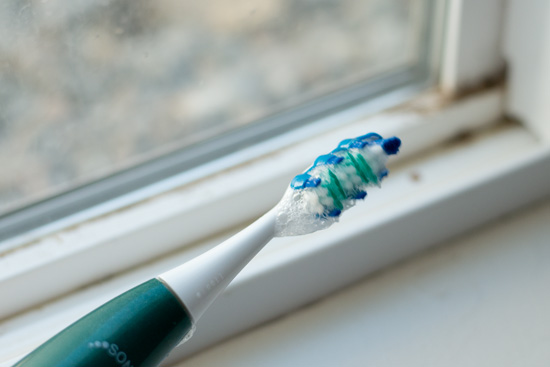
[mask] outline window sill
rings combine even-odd
[[[259,147],[249,148],[227,159],[237,163],[233,167],[164,192],[155,186],[138,202],[74,224],[79,218],[68,218],[70,226],[37,239],[15,238],[11,243],[3,244],[0,253],[0,292],[5,300],[0,311],[0,320],[50,300],[185,248],[192,254],[196,253],[192,248],[196,243],[252,220],[271,208],[280,198],[291,178],[310,164],[317,155],[344,138],[361,135],[368,131],[376,131],[384,135],[399,135],[405,143],[397,160],[402,160],[462,132],[478,128],[494,122],[502,114],[502,89],[495,89],[449,105],[442,97],[434,93],[428,93],[395,110],[350,122],[343,119],[342,127],[321,133],[305,130],[292,133],[292,137],[280,137]],[[174,183],[169,180],[158,184],[169,188]],[[296,134],[305,138],[296,144]],[[389,102],[374,101],[379,107]],[[26,289],[28,293],[21,295],[21,289]],[[196,172],[182,174],[194,176]],[[115,208],[117,203],[108,204]],[[12,246],[12,250],[3,250]]]
[[[550,209],[550,200],[541,203],[453,240],[441,243],[441,247],[425,252],[342,290],[325,299],[301,309],[294,313],[234,338],[183,361],[181,367],[210,366],[338,366],[449,366],[549,366],[548,332],[547,311],[550,307],[550,298],[547,291],[550,280],[550,249],[548,245]]]
[[[477,227],[497,217],[550,194],[550,149],[538,146],[532,136],[519,126],[506,126],[464,143],[457,143],[454,147],[440,149],[420,158],[393,167],[391,179],[386,180],[383,190],[372,194],[366,203],[351,210],[338,225],[324,232],[301,238],[285,238],[274,241],[249,265],[203,319],[194,338],[184,347],[174,352],[172,361],[183,358],[211,344],[214,339],[218,341],[326,296],[388,265],[419,252],[433,245]],[[236,310],[228,320],[227,309]]]
[[[392,173],[381,191],[373,191],[365,204],[357,207],[343,217],[341,223],[322,233],[300,238],[274,240],[244,271],[201,321],[196,336],[173,353],[168,362],[178,360],[216,342],[331,293],[371,272],[536,199],[548,193],[549,147],[537,143],[527,131],[517,126],[504,126],[448,148],[439,148],[413,160],[403,158],[391,167]],[[10,274],[12,282],[0,282],[12,303],[7,305],[16,311],[22,288],[29,294],[42,291],[52,294],[57,286],[60,293],[67,292],[78,283],[72,278],[65,282],[68,275],[94,282],[94,276],[80,270],[83,262],[93,256],[106,268],[122,263],[121,270],[132,266],[127,259],[112,259],[108,257],[110,246],[128,246],[127,256],[147,256],[146,247],[133,251],[139,244],[154,243],[159,233],[178,240],[165,248],[169,255],[119,274],[114,278],[70,294],[43,306],[7,319],[0,326],[0,344],[10,346],[0,351],[0,366],[10,366],[8,360],[19,357],[78,317],[124,290],[140,282],[190,258],[221,241],[229,232],[212,236],[181,249],[182,244],[180,223],[186,223],[180,207],[191,208],[198,203],[173,199],[183,193],[177,191],[145,208],[138,207],[126,213],[128,223],[137,218],[151,218],[149,210],[161,208],[152,227],[145,226],[147,236],[139,233],[99,246],[91,246],[89,251],[58,254],[59,263],[52,276],[50,267],[47,280],[57,276],[64,281],[59,284],[29,286],[29,273]],[[203,185],[209,199],[217,202],[218,213],[211,219],[206,211],[189,217],[193,224],[203,222],[224,228],[249,220],[274,203],[291,175],[307,164],[318,151],[314,146],[331,146],[339,137],[324,135],[276,155],[262,158],[262,163],[271,160],[290,163],[278,172],[268,171],[259,176],[269,186],[258,191],[228,182],[224,198],[216,197],[215,186]],[[485,124],[498,114],[501,98],[500,91],[492,91],[477,98],[432,114],[412,109],[399,111],[398,118],[369,121],[368,128],[382,132],[399,130],[404,140],[412,142],[404,150],[404,158],[420,151],[422,139],[431,143],[445,139],[469,125],[458,122],[469,121],[470,128]],[[365,131],[365,121],[338,130],[342,136],[353,136]],[[252,162],[241,170],[234,171],[232,178],[245,174],[257,164]],[[412,138],[420,123],[431,135]],[[47,269],[33,266],[30,274],[36,276]],[[83,233],[99,234],[88,228],[74,230],[82,237]],[[486,204],[474,213],[470,211],[471,203]],[[231,207],[247,208],[236,215],[230,212]],[[103,268],[96,276],[112,274],[109,269]],[[186,238],[189,244],[199,238],[191,235]],[[258,182],[245,181],[247,185],[258,186]],[[515,197],[508,192],[525,192]],[[70,234],[61,242],[70,243]],[[221,225],[225,217],[233,220]],[[87,245],[78,242],[81,251]],[[248,206],[246,198],[255,204]],[[138,221],[133,228],[144,224]],[[480,110],[480,106],[494,106]]]
[[[548,147],[538,144],[528,132],[518,126],[505,125],[477,137],[471,141],[457,143],[453,146],[439,149],[416,159],[402,162],[392,168],[392,174],[381,191],[373,192],[366,203],[351,210],[338,225],[324,232],[301,238],[278,239],[272,242],[244,271],[200,322],[196,335],[171,355],[169,362],[178,360],[216,342],[331,293],[385,266],[467,230],[478,226],[497,216],[547,195],[550,169],[550,152]],[[82,314],[132,285],[188,258],[219,242],[226,234],[204,242],[200,245],[73,294],[43,307],[6,320],[0,326],[0,344],[11,347],[2,349],[0,360],[5,361],[21,355]],[[7,361],[0,366],[10,366]]]

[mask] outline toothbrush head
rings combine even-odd
[[[397,154],[401,143],[400,138],[394,137],[385,139],[375,133],[371,133],[352,139],[346,139],[340,142],[337,147],[328,154],[319,156],[305,172],[294,177],[276,210],[276,236],[290,236],[310,233],[328,227],[337,221],[342,212],[355,205],[356,201],[366,198],[366,188],[370,186],[380,186],[381,181],[388,173],[386,162],[389,155]]]

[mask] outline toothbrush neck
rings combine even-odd
[[[158,278],[166,284],[183,303],[195,322],[199,319],[213,301],[228,285],[244,267],[274,236],[275,212],[272,210],[243,230],[214,248],[180,266],[161,274]]]

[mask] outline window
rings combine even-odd
[[[84,1],[8,1],[0,9],[0,81],[3,87],[0,96],[0,155],[3,171],[0,181],[0,240],[19,234],[135,190],[234,151],[282,133],[391,89],[426,79],[430,52],[431,1],[324,1],[273,0],[261,2],[242,0],[228,4],[223,1],[114,1],[88,0]]]
[[[341,139],[375,129],[384,135],[398,134],[405,142],[400,160],[395,161],[384,189],[372,197],[349,218],[322,235],[273,241],[233,283],[230,290],[200,322],[196,336],[173,354],[171,361],[303,305],[336,290],[381,267],[528,202],[548,194],[548,144],[522,125],[491,126],[508,110],[502,85],[486,82],[502,72],[501,38],[505,28],[503,1],[451,1],[443,8],[443,2],[396,2],[423,19],[425,36],[415,39],[421,50],[427,39],[432,46],[443,38],[442,52],[417,53],[408,64],[370,75],[355,74],[341,86],[328,83],[280,103],[271,104],[246,126],[232,127],[202,141],[203,146],[244,133],[246,144],[231,140],[240,150],[227,149],[222,158],[143,188],[139,195],[105,201],[101,210],[80,210],[46,232],[38,230],[3,241],[0,262],[0,320],[0,344],[10,347],[0,350],[0,366],[10,366],[8,360],[15,359],[76,318],[130,286],[186,260],[212,246],[270,208],[278,200],[293,174],[307,166],[320,151]],[[432,151],[436,145],[458,135],[470,142]],[[256,146],[247,131],[260,131],[262,137],[280,134]],[[160,151],[152,150],[140,159],[161,163]],[[198,143],[181,149],[182,156],[193,155]],[[472,203],[486,203],[473,213],[463,211]],[[328,282],[324,274],[328,268],[340,269]],[[382,110],[406,99],[407,103],[388,111]],[[508,195],[522,185],[524,195]],[[177,146],[164,157],[178,156]],[[436,56],[443,55],[439,74]],[[476,58],[485,61],[480,64],[466,62]],[[432,180],[444,170],[442,181]],[[385,7],[385,2],[369,2]]]

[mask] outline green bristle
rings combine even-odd
[[[378,178],[374,173],[368,162],[367,162],[361,154],[357,154],[356,157],[359,164],[364,172],[364,173],[368,180],[368,182],[376,184],[378,183]]]
[[[365,174],[362,169],[361,165],[357,160],[352,153],[348,151],[346,154],[346,156],[351,164],[355,169],[358,175],[365,184],[369,184],[369,179]]]
[[[338,191],[340,194],[341,199],[345,199],[346,198],[346,194],[337,176],[329,169],[328,172],[330,179],[331,177],[331,182],[334,183],[338,190]]]
[[[326,188],[329,194],[334,201],[334,205],[337,209],[342,210],[343,206],[342,200],[346,198],[345,194],[338,179],[335,174],[331,171],[327,169],[326,173],[323,172],[322,182],[322,186]]]

